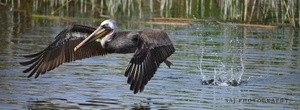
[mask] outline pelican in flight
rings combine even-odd
[[[48,71],[52,70],[62,64],[66,62],[70,62],[74,61],[95,56],[104,55],[111,53],[118,53],[123,54],[130,53],[134,53],[125,71],[125,76],[128,77],[127,83],[130,84],[130,90],[134,90],[134,93],[141,92],[143,91],[145,86],[155,73],[157,69],[162,62],[166,63],[169,67],[173,64],[166,59],[175,52],[173,45],[166,32],[160,29],[147,29],[140,31],[117,31],[116,22],[110,19],[102,22],[98,28],[88,26],[80,25],[73,25],[67,28],[62,31],[56,36],[54,41],[47,47],[43,50],[37,53],[28,55],[24,55],[25,58],[29,58],[31,60],[19,63],[25,66],[30,65],[27,69],[22,72],[26,73],[30,72],[31,73],[27,76],[31,78],[34,74],[36,79],[40,74],[44,74]]]

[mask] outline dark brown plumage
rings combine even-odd
[[[31,72],[28,76],[29,77],[33,76],[35,73],[35,78],[36,78],[41,74],[43,74],[57,67],[63,63],[65,62],[69,62],[74,61],[80,59],[86,58],[99,55],[103,55],[107,53],[102,47],[100,42],[95,41],[84,46],[75,52],[74,51],[74,47],[78,44],[85,39],[85,37],[92,33],[95,29],[96,28],[80,25],[74,25],[70,27],[66,29],[65,29],[56,36],[54,41],[46,48],[43,50],[35,54],[27,55],[23,56],[26,58],[32,58],[31,60],[24,62],[19,63],[24,66],[32,64],[29,68],[23,71],[24,73]]]
[[[127,69],[125,71],[125,76],[128,77],[127,83],[131,85],[130,88],[135,93],[143,91],[145,86],[155,73],[160,64],[164,62],[170,67],[171,63],[166,59],[175,52],[174,48],[171,41],[165,31],[158,29],[148,29],[141,31],[122,31],[116,32],[114,28],[114,21],[107,20],[100,25],[97,29],[92,27],[80,25],[74,25],[66,29],[65,29],[56,36],[54,41],[45,49],[38,53],[24,56],[24,57],[32,59],[31,60],[24,62],[19,63],[24,66],[31,65],[30,67],[23,71],[24,73],[31,72],[27,77],[32,77],[35,73],[35,79],[41,74],[43,74],[57,67],[65,62],[69,62],[85,58],[88,58],[93,56],[104,55],[108,53],[134,53],[134,54],[128,65]],[[101,39],[101,42],[96,40],[97,36],[99,38],[105,35],[105,37]],[[88,37],[86,36],[91,35]]]
[[[116,34],[112,40],[112,41],[106,43],[104,48],[109,50],[109,52],[116,53],[130,53],[134,52],[134,54],[128,65],[126,70],[125,71],[125,76],[128,77],[127,84],[131,84],[130,89],[130,90],[134,90],[134,94],[135,93],[143,91],[144,87],[153,76],[157,70],[157,69],[161,63],[165,61],[170,55],[174,53],[175,50],[168,36],[163,30],[157,29],[146,29],[146,30],[135,32],[122,32],[116,33]]]

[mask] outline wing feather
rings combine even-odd
[[[28,55],[24,55],[25,58],[30,58],[30,60],[22,62],[20,62],[20,64],[25,66],[30,65],[32,65],[31,66],[23,71],[25,73],[31,72],[30,73],[27,77],[32,77],[35,73],[35,78],[37,78],[40,74],[44,74],[48,71],[52,70],[65,62],[69,62],[82,59],[91,57],[93,56],[104,55],[107,53],[103,48],[100,43],[95,41],[91,43],[86,45],[74,52],[74,47],[82,41],[90,34],[95,30],[95,28],[87,26],[79,25],[74,25],[60,32],[55,38],[55,39],[48,47],[41,51],[37,53]]]
[[[175,50],[168,36],[164,31],[160,30],[150,29],[152,30],[143,30],[140,35],[141,39],[141,44],[137,49],[129,63],[126,70],[125,71],[125,76],[128,77],[127,83],[131,85],[129,89],[134,91],[134,93],[135,93],[143,91],[145,86],[148,82],[153,76],[157,70],[157,69],[162,62],[166,60],[169,56],[175,52]]]

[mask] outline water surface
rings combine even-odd
[[[67,21],[56,19],[32,19],[25,17],[21,14],[15,13],[8,11],[1,11],[0,24],[0,97],[0,109],[51,109],[55,108],[60,109],[124,109],[230,109],[234,109],[238,108],[249,109],[300,109],[299,103],[300,99],[300,56],[299,30],[287,29],[274,29],[270,30],[262,29],[238,27],[230,24],[222,25],[213,23],[195,22],[188,26],[179,26],[157,25],[141,24],[125,20],[119,21],[119,25],[120,30],[135,30],[147,28],[160,28],[166,30],[175,46],[176,51],[169,59],[174,65],[169,69],[166,65],[162,64],[150,82],[146,85],[145,89],[142,93],[134,94],[126,83],[127,79],[123,74],[130,59],[132,54],[121,55],[115,54],[95,57],[61,65],[60,67],[43,75],[36,79],[32,78],[27,78],[27,74],[21,73],[26,67],[18,65],[18,62],[26,60],[20,55],[33,53],[37,52],[45,48],[61,30],[71,23]],[[201,85],[201,80],[210,79],[216,77],[226,80],[237,79],[241,79],[242,83],[238,86]],[[81,21],[80,24],[92,25],[96,26],[100,22],[86,21]]]

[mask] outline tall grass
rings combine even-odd
[[[173,18],[182,18],[205,19],[209,19],[213,18],[215,20],[229,21],[254,24],[277,25],[289,26],[298,27],[300,26],[300,0],[151,0],[147,1],[139,0],[35,0],[31,1],[23,0],[2,0],[0,4],[14,8],[22,9],[32,12],[30,13],[63,16],[78,16],[99,17],[136,18],[164,17]]]

